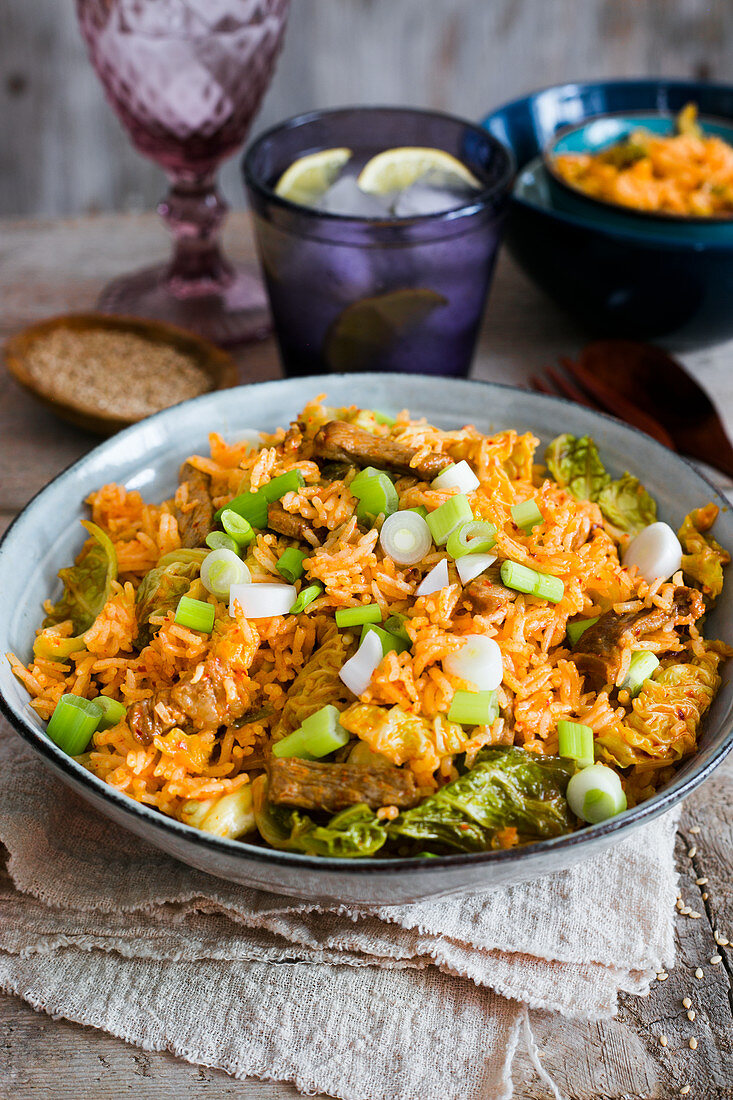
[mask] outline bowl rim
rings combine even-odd
[[[419,857],[373,857],[353,859],[315,856],[278,850],[205,833],[134,800],[95,777],[37,730],[23,714],[18,714],[0,690],[0,712],[35,753],[77,787],[85,788],[96,798],[113,803],[122,815],[149,825],[156,834],[160,829],[204,851],[242,857],[243,862],[266,863],[295,869],[352,875],[394,875],[411,870],[429,871],[437,891],[441,874],[464,865],[531,863],[534,857],[559,850],[570,850],[604,838],[622,839],[633,829],[658,817],[692,792],[714,771],[733,747],[733,722],[709,761],[682,779],[678,778],[636,807],[597,825],[589,825],[574,832],[511,849],[440,856],[426,860]],[[161,411],[133,425],[101,443],[63,469],[33,495],[0,538],[0,553],[13,530],[29,510],[37,508],[48,489],[63,481],[105,449],[115,447],[151,421],[175,417],[180,409],[217,398],[217,392],[202,395]],[[311,376],[310,380],[316,389],[337,377],[352,384],[361,380],[404,380],[414,384],[419,375],[403,373],[359,372]],[[592,419],[608,422],[638,436],[670,458],[669,450],[637,429],[603,412],[587,410]],[[684,457],[675,453],[671,457],[693,471],[723,508],[730,505],[707,476]],[[517,387],[481,379],[450,379],[462,387],[517,392]],[[534,394],[532,399],[568,407],[574,403],[555,395]],[[287,383],[293,379],[281,379],[237,387],[244,390]]]
[[[686,237],[652,237],[623,228],[616,228],[599,224],[581,216],[538,205],[516,194],[512,187],[510,207],[517,207],[584,232],[591,232],[607,240],[641,248],[647,247],[657,251],[712,253],[727,255],[733,250],[733,244],[720,241],[696,241]],[[635,87],[651,90],[686,91],[703,88],[712,91],[726,92],[733,98],[733,84],[717,81],[703,81],[681,78],[650,78],[627,77],[604,80],[580,80],[542,86],[506,102],[488,112],[482,117],[480,125],[488,129],[489,123],[526,104],[531,104],[544,93],[557,92],[577,95],[584,90],[619,89]],[[516,168],[518,177],[535,158],[542,160],[540,148],[536,152]]]
[[[278,122],[257,136],[246,149],[241,159],[241,168],[246,186],[260,199],[298,217],[338,225],[371,225],[395,228],[413,223],[422,224],[449,222],[475,214],[485,208],[500,202],[503,196],[509,195],[517,169],[516,158],[512,149],[486,130],[482,124],[449,112],[427,108],[383,104],[362,104],[310,110]],[[341,214],[305,206],[279,195],[253,169],[254,158],[261,145],[281,132],[289,131],[318,120],[359,111],[365,114],[376,112],[436,118],[461,125],[483,139],[488,135],[493,149],[505,158],[503,170],[495,183],[484,186],[466,202],[444,211],[405,217],[389,216],[358,216]]]
[[[634,116],[647,117],[652,115],[674,123],[675,116],[660,110],[640,109],[625,111],[609,111],[587,116],[581,121],[568,124],[558,129],[545,144],[540,154],[543,165],[554,183],[573,196],[600,210],[608,209],[626,214],[651,222],[665,222],[683,225],[689,228],[733,224],[733,214],[704,216],[663,211],[649,211],[592,195],[571,184],[560,175],[555,166],[555,146],[565,137],[603,119],[628,119],[633,121]],[[733,137],[733,119],[705,114],[697,117],[700,124],[709,123],[725,124]]]

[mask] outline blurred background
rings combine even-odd
[[[566,80],[643,74],[728,80],[733,72],[733,2],[724,0],[293,0],[284,52],[252,135],[287,116],[310,109],[353,103],[396,103],[445,109],[476,119],[498,104],[538,86]],[[105,100],[84,49],[71,0],[46,4],[35,0],[0,0],[0,215],[71,215],[98,211],[150,209],[166,190],[161,171],[135,151]],[[223,168],[222,183],[227,200],[236,207],[244,204],[236,157]]]

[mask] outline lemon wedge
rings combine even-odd
[[[342,169],[353,153],[349,148],[340,147],[320,151],[303,156],[292,163],[281,176],[274,189],[276,194],[294,203],[306,206],[313,206],[334,182]]]
[[[399,147],[386,150],[372,157],[363,168],[356,181],[362,190],[374,194],[385,194],[402,191],[429,173],[433,182],[439,180],[441,186],[463,188],[468,187],[480,189],[482,184],[459,160],[443,150],[427,147]]]

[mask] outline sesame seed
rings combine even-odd
[[[698,1044],[698,1040],[694,1036],[689,1039],[689,1047],[693,1050],[697,1049]]]
[[[700,979],[702,979],[703,975],[703,971],[699,966],[695,971],[695,978]]]
[[[700,885],[706,885],[709,881],[707,877],[700,877],[700,878],[695,879],[696,885],[702,886]]]
[[[683,1006],[687,1009],[691,1008],[692,1003],[690,998],[689,997],[685,997],[682,1001]]]
[[[701,896],[703,901],[707,901],[709,896],[708,892],[703,892]]]
[[[690,1092],[691,1086],[687,1084],[680,1088],[679,1093],[681,1095],[686,1095]]]
[[[729,946],[729,939],[719,932],[716,932],[714,936],[716,943],[720,946]]]
[[[667,972],[663,971],[656,975],[657,980],[661,982],[667,980],[669,976]]]
[[[690,907],[683,904],[680,908],[680,913],[683,915],[689,915],[692,911]]]
[[[722,962],[722,956],[719,954],[715,954],[710,958],[710,962],[712,965],[716,965]]]
[[[659,1037],[659,1042],[661,1046],[666,1047],[668,1044],[668,1038],[665,1034],[661,1034]]]
[[[699,919],[701,918],[701,914],[697,911],[690,911],[689,915],[691,919]]]
[[[690,1009],[687,1013],[687,1017],[690,1022],[694,1021],[695,1017],[696,1017],[696,1013],[694,1010]]]
[[[699,826],[694,826],[689,829],[690,834],[695,834],[695,835],[699,834],[701,830]]]
[[[694,844],[688,851],[687,855],[691,860],[697,853],[697,848]]]

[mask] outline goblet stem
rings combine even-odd
[[[212,173],[196,177],[182,176],[175,178],[167,196],[158,206],[158,212],[163,218],[174,240],[173,256],[166,273],[166,281],[171,292],[180,298],[220,292],[230,285],[235,276],[234,267],[225,259],[220,246],[219,233],[229,206],[216,188],[215,175]]]

